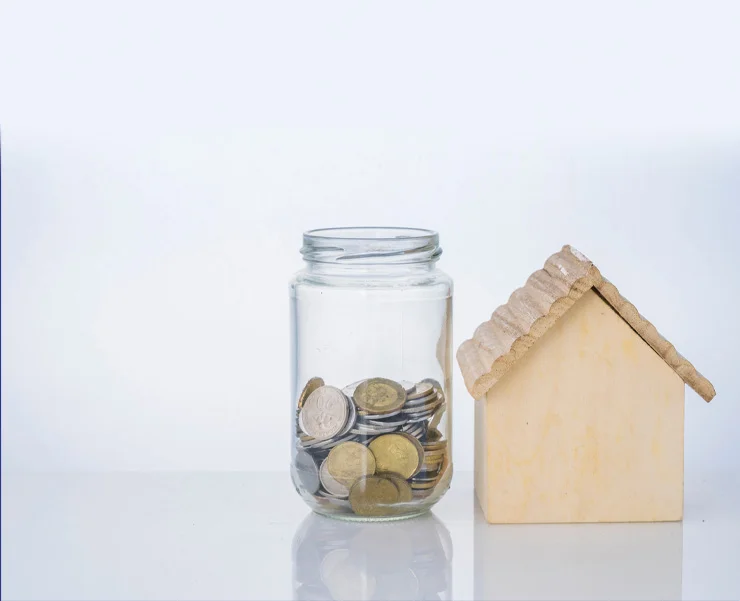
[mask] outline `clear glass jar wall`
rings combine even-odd
[[[410,228],[335,228],[306,232],[302,252],[306,265],[291,281],[292,361],[291,436],[292,478],[298,492],[315,512],[345,519],[396,519],[422,514],[440,499],[449,486],[452,475],[451,446],[451,344],[452,280],[435,266],[441,252],[436,232]]]

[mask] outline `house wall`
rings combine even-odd
[[[661,521],[683,518],[683,448],[684,384],[680,377],[591,289],[492,387],[477,414],[482,430],[476,441],[476,489],[487,520],[494,523],[555,522]]]

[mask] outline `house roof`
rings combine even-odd
[[[617,289],[612,283],[605,279],[589,259],[567,244],[562,250],[548,258],[543,268],[532,274],[524,286],[514,291],[506,304],[499,306],[490,319],[477,328],[472,339],[464,341],[456,353],[467,389],[474,398],[481,398],[529,349],[588,290],[593,288],[680,377],[708,403],[716,394],[713,385],[658,332]]]

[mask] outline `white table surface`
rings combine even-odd
[[[599,599],[740,599],[740,487],[736,474],[687,475],[684,523],[492,526],[483,522],[472,495],[472,473],[455,474],[452,489],[428,517],[389,524],[349,524],[310,514],[292,488],[288,473],[175,473],[2,474],[2,599]]]

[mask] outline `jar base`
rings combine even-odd
[[[389,522],[407,520],[422,516],[431,512],[431,507],[421,508],[417,511],[406,513],[399,515],[377,516],[365,516],[349,513],[326,513],[313,509],[314,513],[324,517],[346,522],[361,522],[365,523],[372,522]]]

